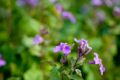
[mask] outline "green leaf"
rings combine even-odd
[[[71,67],[73,67],[76,61],[72,56],[70,59]]]
[[[38,33],[40,32],[39,29],[44,27],[43,26],[39,21],[38,21],[34,19],[27,16],[25,17],[23,17],[20,23],[19,23],[23,31],[29,34]]]
[[[29,48],[29,50],[31,55],[40,57],[42,54],[40,53],[41,49],[41,46],[40,45],[36,45]]]
[[[67,75],[67,72],[66,71],[62,71],[61,74]]]
[[[38,69],[36,67],[38,66],[35,64],[33,64],[32,68],[25,72],[24,76],[24,80],[43,80],[42,72]]]
[[[55,66],[53,66],[53,68],[50,72],[50,80],[61,80],[60,74]]]
[[[115,27],[110,29],[110,30],[113,34],[118,35],[120,34],[120,24]]]
[[[49,16],[48,18],[48,22],[51,27],[56,28],[54,27],[58,26],[57,20],[55,16]]]
[[[33,46],[33,38],[29,37],[26,35],[25,34],[22,38],[22,43],[25,47],[29,47]]]

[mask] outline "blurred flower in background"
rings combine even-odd
[[[112,7],[113,5],[113,4],[111,0],[104,0],[106,4],[108,7]]]
[[[6,61],[2,59],[2,55],[0,53],[0,67],[3,66],[7,65],[6,64]]]
[[[76,21],[76,20],[72,13],[71,12],[63,11],[62,15],[64,19],[69,18],[72,23],[75,23]]]
[[[115,17],[120,17],[120,8],[118,7],[114,7],[114,12],[113,12]]]
[[[44,29],[40,29],[40,33],[43,34],[48,34],[49,32]]]
[[[39,0],[18,0],[17,3],[18,6],[28,5],[27,4],[33,7],[35,7],[39,4]]]
[[[57,0],[48,0],[51,2],[55,2]]]
[[[55,7],[56,9],[59,14],[61,14],[63,10],[63,6],[62,8],[61,4],[57,3],[56,2]]]
[[[96,15],[95,16],[98,20],[99,24],[101,24],[105,19],[105,15],[104,11],[100,10],[96,10]]]
[[[43,39],[38,33],[33,40],[34,44],[34,45],[38,45],[39,43],[43,41]]]
[[[102,0],[91,0],[91,4],[95,6],[101,6],[103,4]]]

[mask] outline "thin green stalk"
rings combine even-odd
[[[80,54],[76,60],[75,65],[74,63],[73,70],[77,64],[78,61],[81,56]],[[70,71],[69,74],[70,75],[72,71]]]

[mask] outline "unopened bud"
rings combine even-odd
[[[49,32],[44,29],[40,29],[41,34],[49,34],[47,33]]]
[[[78,55],[81,55],[83,52],[82,48],[79,46],[78,49]]]
[[[95,61],[89,61],[89,64],[95,64]]]
[[[85,59],[82,55],[79,59],[80,61],[84,61],[86,58]]]
[[[88,46],[88,48],[84,53],[84,55],[87,55],[92,49],[92,48]]]
[[[63,59],[63,57],[61,57],[60,61],[63,65],[64,64],[66,63],[66,59]]]

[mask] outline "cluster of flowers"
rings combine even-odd
[[[2,55],[0,53],[0,67],[3,66],[7,65],[6,64],[6,61],[2,59]]]
[[[78,41],[75,37],[74,41],[81,44],[80,45],[78,48],[78,57],[79,55],[82,56],[86,55],[93,49],[88,45],[87,40],[83,39],[79,40]],[[61,51],[62,49],[64,56],[68,56],[69,54],[70,52],[71,54],[71,51],[70,47],[75,46],[74,45],[74,44],[71,46],[70,46],[66,43],[62,43],[62,41],[59,46],[57,46],[53,49],[53,53],[54,51],[55,53]],[[100,65],[100,69],[99,67],[101,74],[102,75],[104,74],[102,73],[106,70],[105,69],[102,64],[101,61],[101,60],[102,59],[98,58],[98,54],[96,53],[93,54],[97,57],[94,58],[94,61],[90,61],[87,63],[92,64],[99,64]],[[87,48],[85,51],[86,46]]]
[[[75,23],[76,21],[75,17],[73,16],[71,12],[65,11],[64,11],[62,6],[58,3],[56,3],[55,6],[56,9],[59,14],[63,14],[62,15],[64,19],[69,18],[72,23]],[[36,7],[38,5],[39,1],[40,0],[18,0],[17,3],[18,6],[21,6],[29,4],[30,5],[33,7]],[[57,0],[48,0],[51,2],[55,2]]]
[[[56,3],[55,6],[56,9],[59,14],[63,14],[62,15],[64,19],[69,18],[72,23],[75,23],[76,21],[76,19],[71,12],[65,11],[64,12],[64,8],[60,5],[62,4]],[[51,2],[55,2],[57,0],[50,0]]]
[[[119,5],[117,4],[120,3],[120,1],[118,0],[104,0],[105,4],[109,7],[115,6],[113,12],[114,16],[118,17],[119,15],[120,17],[120,8],[115,5]],[[91,4],[95,6],[99,6],[103,5],[103,1],[101,0],[91,0]]]

